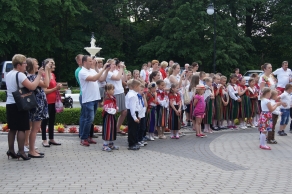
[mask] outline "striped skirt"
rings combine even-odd
[[[251,118],[251,102],[249,97],[245,94],[241,96],[241,102],[239,104],[239,114],[238,118],[242,118],[243,119],[247,118]]]
[[[229,110],[229,120],[231,120],[238,119],[239,111],[239,103],[231,98],[230,97],[229,106],[228,104]]]
[[[157,121],[157,116],[156,107],[154,106],[148,106],[147,111],[146,120],[147,118],[147,128],[149,133],[154,133],[155,128]]]
[[[177,116],[174,110],[170,107],[169,106],[169,111],[168,124],[168,128],[171,130],[180,130],[181,126],[180,116]],[[179,107],[178,105],[174,105],[177,110]]]
[[[251,117],[255,117],[257,115],[255,114],[260,114],[261,110],[260,112],[260,108],[258,103],[258,99],[257,98],[253,99],[252,98],[250,99],[251,103]]]
[[[208,97],[206,100],[206,104],[205,115],[203,121],[204,124],[212,124],[213,117],[214,113],[213,115],[214,111],[213,113],[214,107],[214,100],[213,100]]]
[[[157,112],[157,122],[156,126],[159,127],[166,127],[167,125],[167,118],[168,114],[167,116],[168,113],[167,108],[166,108],[162,106],[158,105],[156,108]]]
[[[214,106],[215,111],[214,118],[215,120],[219,120],[218,121],[223,119],[223,105],[222,100],[220,95],[218,95],[215,97]]]
[[[115,115],[109,114],[106,112],[105,111],[103,118],[102,136],[102,139],[106,141],[112,141],[116,140],[117,130],[116,124],[116,120]]]
[[[229,111],[230,113],[229,109],[229,105],[228,103],[225,107],[223,104],[223,101],[222,103],[222,119],[225,120],[229,120]],[[226,95],[224,95],[224,96],[224,100],[226,103],[227,99]]]

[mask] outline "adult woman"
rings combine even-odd
[[[149,61],[147,64],[147,70],[149,73],[150,75],[152,72],[152,63]]]
[[[270,87],[268,88],[275,89],[276,87],[276,82],[277,84],[276,80],[272,74],[272,65],[269,63],[264,63],[266,64],[262,65],[262,69],[264,72],[264,74],[260,76],[259,82],[260,88],[260,92],[265,87]],[[261,94],[261,92],[259,93]]]
[[[193,62],[192,65],[193,69],[192,67],[193,74],[196,74],[199,68],[199,64],[197,62]]]
[[[42,137],[43,143],[41,144],[45,147],[50,147],[50,145],[61,145],[61,143],[59,143],[55,142],[54,137],[54,129],[55,117],[56,113],[55,106],[57,91],[58,89],[59,91],[62,85],[63,84],[57,84],[55,75],[52,73],[55,69],[56,68],[55,63],[53,59],[46,59],[44,62],[45,64],[50,63],[51,65],[51,69],[50,78],[49,87],[43,89],[46,94],[47,101],[48,105],[48,109],[49,117],[50,118],[42,120],[41,127],[42,133]],[[49,142],[47,141],[46,134],[46,127],[48,123]]]
[[[117,59],[116,59],[112,61],[111,62],[110,69],[109,71],[106,79],[107,83],[112,84],[115,86],[114,95],[116,99],[118,110],[119,113],[120,111],[120,115],[117,122],[117,129],[119,134],[125,135],[126,133],[120,130],[120,128],[127,114],[127,110],[125,106],[125,96],[124,89],[122,83],[123,79],[125,82],[126,78],[126,74],[124,73],[125,67],[123,63],[119,63],[121,62]]]
[[[34,91],[37,102],[37,106],[36,108],[29,111],[30,115],[29,113],[31,124],[31,131],[29,137],[29,152],[28,156],[32,158],[43,158],[44,154],[36,152],[35,147],[35,142],[37,133],[41,126],[41,122],[43,119],[47,119],[49,117],[48,112],[48,106],[46,96],[42,88],[47,88],[49,85],[50,80],[51,66],[52,64],[47,61],[47,64],[43,64],[45,65],[45,72],[44,79],[39,82],[38,86]],[[29,58],[26,60],[27,64],[27,78],[32,82],[36,79],[39,66],[38,67],[38,63],[37,59]]]
[[[182,73],[182,76],[179,75],[180,71],[180,65],[177,63],[176,62],[170,70],[169,73],[169,79],[171,84],[178,84],[179,88],[181,88],[182,82],[183,78],[182,80],[183,76],[184,78],[185,72]]]
[[[147,65],[148,64],[144,63],[140,72],[140,76],[144,81],[144,82],[148,83],[149,81],[149,71],[147,69]]]
[[[241,76],[239,68],[235,68],[234,73],[235,71],[235,73],[238,78],[238,79],[242,77],[242,74]]]
[[[24,160],[29,160],[31,157],[27,157],[24,151],[25,131],[30,129],[29,122],[29,111],[19,111],[15,102],[12,92],[15,92],[17,89],[16,76],[18,76],[18,83],[20,88],[25,87],[30,90],[35,90],[39,83],[41,78],[41,76],[44,72],[43,68],[39,69],[39,73],[33,82],[29,81],[24,73],[26,70],[26,56],[19,54],[15,54],[12,59],[13,69],[8,73],[6,77],[7,91],[6,112],[7,116],[7,122],[10,129],[8,136],[8,141],[9,149],[6,153],[8,157],[17,158],[21,157]],[[16,154],[14,150],[14,143],[16,134],[17,132],[17,136],[18,146],[19,152]]]
[[[155,82],[159,80],[160,78],[160,72],[158,71],[154,71],[150,74],[149,79],[150,82]]]

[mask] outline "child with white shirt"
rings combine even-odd
[[[285,86],[285,90],[280,96],[280,98],[283,103],[283,105],[280,109],[282,113],[281,117],[280,126],[280,130],[278,132],[279,135],[282,136],[287,136],[287,135],[284,130],[285,130],[286,126],[288,123],[290,115],[290,108],[292,104],[291,101],[292,101],[290,93],[291,95],[292,91],[292,84],[288,84]]]
[[[271,88],[266,87],[262,89],[261,102],[261,106],[262,110],[258,123],[258,128],[261,133],[260,134],[260,146],[259,146],[261,149],[270,150],[272,149],[270,147],[266,145],[266,133],[272,131],[273,123],[272,116],[272,112],[279,106],[283,104],[280,102],[276,102],[276,104],[272,105],[270,100],[269,100],[271,97]]]
[[[272,119],[273,123],[272,130],[268,132],[267,141],[268,144],[277,144],[277,141],[275,139],[275,127],[277,123],[278,117],[279,116],[283,115],[282,114],[280,110],[280,107],[277,107],[272,113]],[[275,105],[277,100],[278,100],[278,91],[274,90],[273,89],[271,93],[271,97],[270,101],[272,106],[274,106]]]
[[[146,130],[146,118],[145,118],[147,106],[146,95],[145,97],[144,91],[145,87],[144,84],[141,84],[140,87],[140,89],[137,95],[139,100],[138,107],[139,107],[138,116],[140,119],[139,127],[138,132],[138,144],[141,148],[149,143],[143,141],[144,134]]]
[[[129,150],[139,150],[140,148],[141,147],[137,145],[138,143],[138,132],[137,130],[139,126],[140,120],[138,116],[139,107],[138,106],[139,100],[137,95],[140,90],[140,87],[141,83],[137,80],[132,80],[130,89],[126,96],[125,100],[125,104],[127,109],[128,132],[128,138]]]
[[[164,91],[165,87],[165,82],[162,80],[158,80],[156,83],[158,87],[157,94],[157,99],[158,103],[157,108],[157,127],[158,135],[159,139],[166,139],[166,137],[164,134],[165,130],[167,125],[168,113],[167,109],[169,105],[169,101],[167,93]]]
[[[229,120],[227,121],[228,125],[228,128],[233,129],[237,129],[237,128],[234,123],[234,120],[237,119],[238,119],[239,113],[239,102],[241,102],[241,98],[239,96],[238,91],[238,87],[236,83],[237,83],[238,78],[236,74],[231,74],[230,79],[230,83],[227,87],[228,93],[230,98],[229,105]]]

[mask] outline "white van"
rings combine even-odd
[[[12,61],[4,61],[1,63],[0,64],[1,75],[0,80],[0,85],[1,89],[6,89],[6,77],[7,73],[11,71],[13,68]]]

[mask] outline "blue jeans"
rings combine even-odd
[[[83,126],[84,126],[82,122],[84,119],[84,114],[82,110],[83,110],[82,107],[82,95],[79,96],[79,101],[81,108],[81,112],[79,122],[79,137],[81,137]]]
[[[93,123],[96,112],[98,106],[98,102],[97,100],[95,101],[84,103],[82,105],[82,117],[80,118],[82,126],[81,130],[81,137],[79,137],[83,140],[88,139],[88,138],[90,131],[92,123]]]
[[[282,114],[281,117],[280,125],[287,125],[289,120],[290,114],[290,109],[281,109]]]

